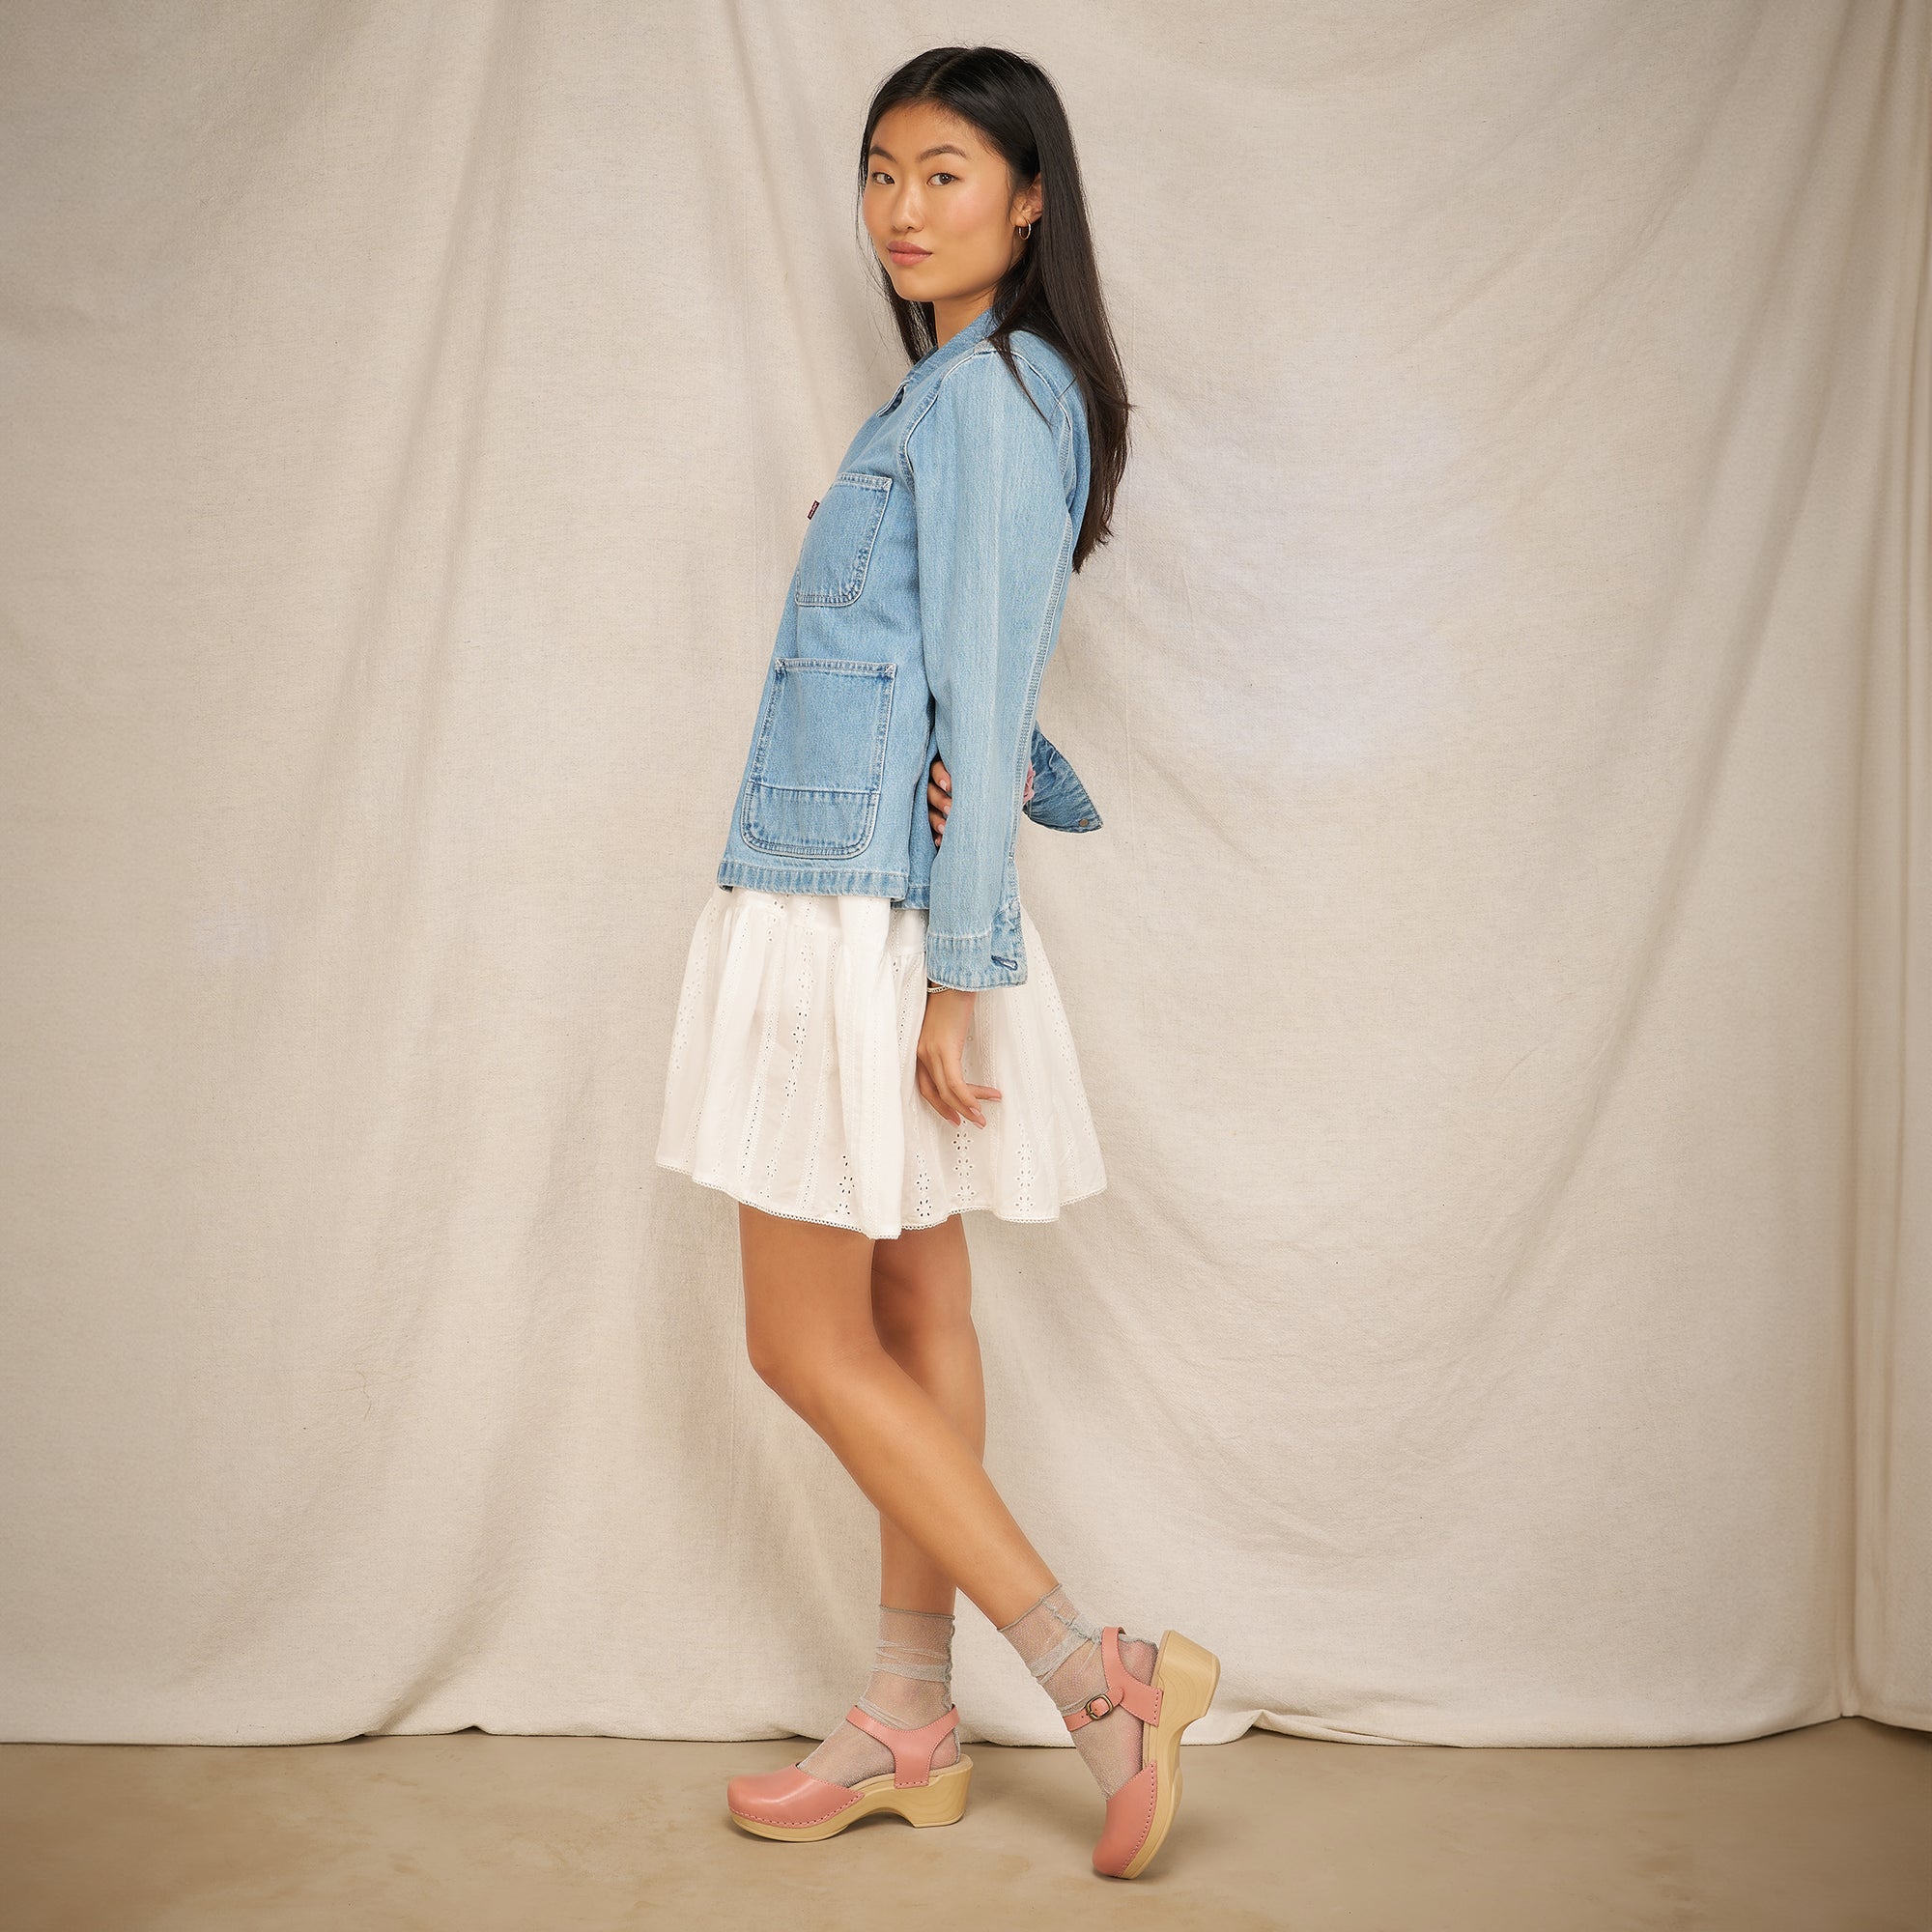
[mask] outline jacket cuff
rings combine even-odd
[[[1025,983],[1027,972],[1023,951],[1011,963],[996,958],[991,952],[991,931],[962,936],[936,934],[928,930],[925,943],[925,964],[927,980],[956,990],[981,990]]]

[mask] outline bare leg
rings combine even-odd
[[[1010,1624],[1055,1585],[1056,1577],[1020,1529],[980,1463],[980,1445],[961,1433],[939,1404],[885,1349],[873,1318],[873,1240],[860,1233],[776,1215],[740,1204],[740,1236],[745,1287],[748,1353],[757,1374],[826,1441],[873,1505],[898,1528],[928,1568],[909,1579],[931,1600],[937,1577],[949,1577],[996,1626]]]
[[[874,1243],[870,1289],[873,1326],[886,1352],[924,1390],[977,1455],[983,1457],[985,1404],[980,1349],[971,1319],[971,1264],[962,1219],[957,1213],[933,1228],[907,1230],[897,1237]],[[875,1717],[910,1729],[934,1720],[948,1710],[952,1699],[943,1671],[950,1671],[956,1592],[952,1577],[933,1563],[889,1517],[880,1514],[880,1639],[872,1670],[858,1700]],[[804,1769],[830,1781],[851,1784],[893,1770],[892,1753],[877,1738],[849,1721],[840,1721],[801,1764]],[[957,1737],[946,1738],[931,1760],[936,1768],[958,1760]]]
[[[923,1389],[979,1459],[984,1459],[985,1401],[980,1350],[971,1317],[971,1266],[962,1215],[955,1213],[933,1229],[908,1230],[895,1239],[875,1244],[871,1281],[873,1325],[887,1353]],[[956,1592],[952,1577],[933,1563],[891,1518],[881,1514],[881,1603],[904,1607],[948,1612],[954,1610]]]

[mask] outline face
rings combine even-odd
[[[930,102],[902,104],[882,115],[874,130],[863,205],[868,235],[899,296],[909,301],[931,302],[941,342],[989,306],[996,286],[1028,243],[1020,230],[1041,217],[1042,198],[1038,179],[1015,195],[1008,164],[971,125]]]

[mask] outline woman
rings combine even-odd
[[[658,1160],[738,1199],[749,1355],[760,1377],[825,1439],[880,1513],[881,1593],[874,1670],[843,1722],[799,1764],[729,1780],[729,1816],[767,1838],[822,1839],[875,1809],[936,1825],[962,1815],[972,1762],[959,1753],[949,1677],[956,1587],[999,1626],[1054,1701],[1108,1803],[1094,1869],[1130,1879],[1147,1867],[1175,1815],[1180,1732],[1208,1709],[1220,1670],[1212,1654],[1172,1630],[1156,1644],[1085,1617],[1024,1535],[983,1470],[984,1400],[962,1210],[1041,1221],[1106,1183],[1071,1037],[1037,932],[1019,902],[1014,858],[1018,816],[1077,832],[1100,824],[1084,786],[1033,721],[1069,576],[1103,539],[1124,460],[1128,406],[1102,302],[1071,135],[1054,86],[1035,64],[997,48],[940,48],[907,63],[874,96],[861,143],[862,213],[912,369],[860,432],[807,521],[717,882],[692,940],[678,1009]]]

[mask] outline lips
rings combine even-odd
[[[895,261],[904,266],[910,266],[928,258],[931,251],[894,245],[888,250]]]

